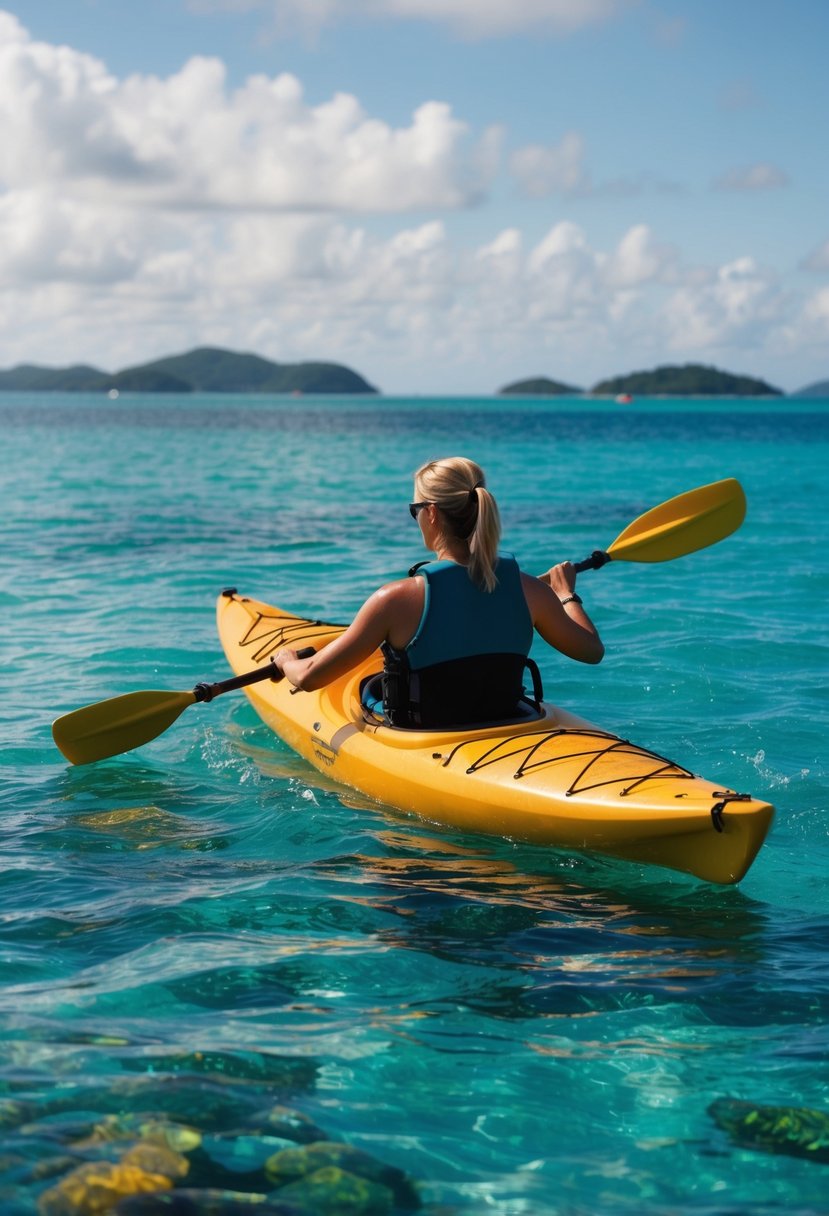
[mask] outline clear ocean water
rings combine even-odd
[[[829,669],[829,402],[648,402],[190,397],[0,395],[2,450],[2,869],[0,873],[0,1211],[33,1214],[68,1170],[120,1151],[91,1132],[104,1118],[159,1111],[202,1129],[223,1190],[244,1190],[251,1165],[291,1139],[233,1134],[253,1105],[280,1105],[416,1180],[427,1214],[827,1213],[829,1169],[813,1152],[793,1156],[780,1136],[765,1145],[739,1143],[709,1110],[720,1099],[829,1112]],[[666,871],[438,829],[348,795],[300,761],[262,725],[241,693],[192,709],[145,749],[85,768],[71,768],[51,743],[51,719],[81,705],[141,688],[182,689],[229,674],[214,631],[214,598],[227,585],[297,611],[347,621],[370,590],[424,556],[408,512],[412,472],[424,459],[458,452],[480,460],[503,510],[505,543],[530,571],[607,546],[635,516],[679,492],[728,476],[740,478],[750,504],[744,528],[722,544],[671,564],[614,564],[578,582],[608,648],[604,664],[591,669],[536,647],[549,699],[778,807],[772,834],[740,887],[715,888]]]

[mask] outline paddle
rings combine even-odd
[[[609,561],[660,562],[676,559],[718,542],[738,529],[745,518],[746,502],[744,491],[736,479],[728,478],[681,494],[648,511],[631,523],[605,551],[597,550],[588,558],[574,564],[577,572],[600,568]]]
[[[215,684],[199,684],[190,692],[143,691],[127,694],[81,708],[56,720],[52,726],[53,739],[65,757],[73,764],[85,764],[126,752],[152,740],[166,730],[191,704],[209,701],[221,694],[266,679],[280,680],[282,676],[272,664]],[[746,499],[740,483],[730,478],[691,490],[653,508],[628,525],[606,551],[597,550],[588,558],[574,565],[577,572],[599,568],[612,560],[659,562],[681,557],[720,541],[738,528],[745,517]],[[298,651],[300,658],[313,654],[313,647]]]
[[[72,764],[81,765],[104,759],[136,748],[159,736],[192,704],[210,701],[221,694],[267,679],[279,682],[282,676],[272,661],[267,666],[212,684],[200,683],[190,692],[158,691],[146,690],[122,695],[83,707],[59,718],[53,723],[52,732],[55,743],[63,754]],[[297,651],[298,657],[307,657],[314,653],[314,648],[308,647]]]

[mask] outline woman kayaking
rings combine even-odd
[[[414,568],[410,577],[386,584],[372,594],[343,633],[313,656],[299,659],[294,649],[281,649],[274,658],[277,666],[295,688],[312,691],[335,680],[382,648],[384,672],[363,691],[366,704],[376,705],[394,726],[428,727],[497,721],[517,716],[524,706],[523,679],[534,630],[549,644],[575,661],[600,663],[605,648],[575,589],[576,573],[571,562],[559,563],[539,578],[521,571],[512,555],[498,552],[501,530],[499,510],[478,464],[461,456],[428,462],[416,472],[410,513],[420,526],[424,544],[436,557]]]

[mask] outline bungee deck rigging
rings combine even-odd
[[[304,620],[289,614],[276,611],[266,611],[253,607],[252,601],[239,596],[235,588],[226,588],[221,596],[233,600],[248,611],[251,618],[251,626],[238,641],[239,649],[248,649],[261,642],[257,649],[250,651],[250,658],[256,664],[268,659],[280,649],[294,647],[312,634],[315,640],[329,641],[344,632],[346,626],[317,620]],[[268,620],[284,622],[267,629],[261,636],[256,633],[257,627],[263,622]]]
[[[693,779],[694,775],[690,770],[620,737],[596,728],[558,728],[540,735],[537,731],[513,737],[508,743],[519,742],[526,738],[527,743],[501,755],[497,754],[502,743],[497,744],[472,763],[465,771],[470,774],[498,761],[527,752],[512,776],[516,781],[535,769],[548,765],[583,757],[590,757],[563,792],[567,796],[626,781],[631,783],[619,791],[620,796],[626,796],[641,783],[668,774],[681,779]],[[581,785],[582,780],[591,769],[611,753],[656,761],[658,767],[647,773],[640,774],[632,779],[617,775]],[[556,752],[553,756],[545,757],[541,754],[546,743],[564,738],[570,739],[579,738],[606,741],[605,745],[566,753]],[[468,741],[458,743],[444,759],[444,767],[448,766]]]

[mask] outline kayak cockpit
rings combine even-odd
[[[359,685],[359,701],[363,718],[373,725],[381,725],[392,730],[409,732],[418,731],[465,732],[522,726],[544,721],[546,717],[544,701],[523,695],[515,707],[515,712],[507,717],[484,721],[452,723],[438,727],[393,723],[385,713],[382,682],[384,673],[376,672],[362,678]]]

